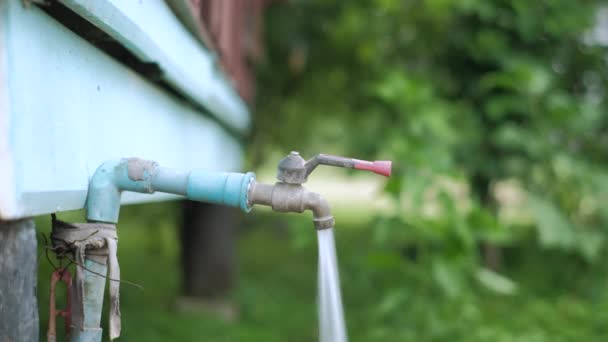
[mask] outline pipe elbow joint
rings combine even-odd
[[[121,164],[122,160],[111,160],[105,162],[97,168],[89,183],[87,197],[85,206],[88,220],[102,222],[117,223],[119,214],[120,204],[121,190],[117,184],[115,175],[116,169]]]
[[[160,168],[156,162],[135,158],[125,158],[107,161],[98,167],[90,180],[86,203],[87,219],[91,221],[105,222],[117,224],[119,215],[121,194],[124,190],[144,193],[155,193],[153,181]]]

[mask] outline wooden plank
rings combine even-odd
[[[39,322],[36,292],[37,282],[37,247],[36,230],[32,218],[18,221],[0,221],[0,271],[0,321],[0,341],[37,341],[39,337]]]
[[[5,124],[0,140],[8,143],[8,149],[0,153],[0,218],[4,220],[83,208],[85,202],[89,179],[101,163],[110,159],[134,156],[156,160],[163,165],[184,169],[198,168],[224,170],[238,170],[241,166],[242,153],[240,144],[216,123],[151,83],[91,45],[34,6],[23,8],[19,1],[0,1],[0,44],[1,67],[0,99],[4,99],[0,108],[0,122]],[[135,203],[167,199],[166,195],[125,194],[123,203]],[[5,170],[13,168],[12,177]]]
[[[201,105],[220,120],[243,133],[247,131],[250,123],[248,109],[219,70],[216,61],[216,57],[202,46],[187,30],[176,17],[166,3],[160,0],[142,1],[107,0],[59,0],[65,5],[101,29],[122,44],[143,61],[157,64],[163,72],[162,77],[177,90],[187,97]]]
[[[215,45],[209,32],[206,28],[202,20],[199,6],[201,6],[198,0],[166,0],[166,2],[182,23],[208,50],[217,51]]]

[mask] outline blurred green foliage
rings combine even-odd
[[[254,164],[263,161],[270,151],[300,150],[306,157],[318,152],[395,160],[394,175],[384,187],[398,210],[366,219],[361,213],[335,213],[340,225],[336,233],[346,316],[351,341],[608,341],[608,305],[606,247],[608,212],[603,205],[608,198],[608,120],[604,95],[608,79],[606,46],[593,34],[602,1],[544,0],[489,1],[485,0],[354,0],[348,1],[294,0],[274,4],[267,13],[266,38],[267,56],[258,73],[259,94],[250,156]],[[308,216],[292,215],[277,224],[281,216],[257,212],[250,215],[239,243],[239,285],[233,295],[241,310],[239,321],[230,324],[203,313],[180,313],[173,308],[179,295],[177,205],[126,206],[121,214],[119,253],[123,278],[145,286],[145,291],[122,285],[123,341],[209,340],[218,341],[316,341],[316,250]],[[503,266],[497,271],[486,268],[479,246],[487,242],[502,248]],[[46,304],[50,269],[41,250],[40,301]],[[521,196],[505,200],[499,194],[500,185]],[[36,222],[42,232],[49,232],[48,220]],[[44,334],[46,314],[40,316]]]
[[[335,231],[345,312],[350,341],[505,341],[557,342],[562,341],[604,341],[608,339],[608,292],[605,288],[608,263],[588,264],[557,251],[539,250],[523,245],[507,250],[504,271],[516,281],[520,290],[510,296],[504,296],[477,284],[453,298],[446,297],[441,287],[428,275],[429,270],[412,260],[402,248],[370,243],[370,218],[352,218],[345,212],[335,212],[341,226]],[[142,285],[144,290],[125,284],[121,285],[122,334],[120,341],[268,341],[317,341],[316,292],[317,253],[314,233],[308,215],[285,215],[255,210],[246,217],[243,229],[239,229],[238,256],[239,281],[231,296],[239,310],[239,318],[233,322],[226,322],[213,315],[202,312],[182,312],[176,309],[176,300],[180,295],[178,223],[180,212],[176,203],[157,203],[122,207],[121,213],[119,251],[122,279]],[[50,217],[38,217],[36,221],[40,238],[39,277],[38,296],[40,307],[41,340],[45,340],[48,315],[48,297],[51,266],[44,255],[42,234],[50,233]],[[72,222],[83,221],[84,212],[60,213],[60,219]],[[310,243],[301,243],[293,238],[305,233]],[[107,312],[103,312],[102,325],[107,333]],[[65,298],[59,290],[58,307],[63,307]],[[59,318],[60,338],[62,322]]]
[[[370,0],[348,1],[305,0],[280,3],[270,8],[267,16],[266,35],[267,57],[259,69],[259,92],[252,149],[254,162],[279,145],[282,151],[298,149],[306,155],[322,152],[395,160],[394,174],[385,187],[398,208],[394,214],[379,216],[372,230],[377,246],[406,249],[421,271],[455,301],[478,285],[504,295],[515,294],[521,287],[504,272],[488,269],[479,245],[490,244],[504,250],[522,247],[551,249],[587,264],[601,260],[607,234],[608,212],[603,206],[608,198],[608,119],[605,93],[608,83],[607,46],[597,35],[597,15],[605,4],[600,1],[542,0],[489,1],[485,0]],[[524,194],[512,204],[497,198],[497,187],[505,182],[510,190]],[[400,255],[377,260],[380,268],[391,262],[398,273],[407,261]],[[514,206],[515,215],[502,215],[508,205]],[[543,260],[549,269],[561,267],[550,260]],[[404,297],[397,292],[387,294],[387,300]]]

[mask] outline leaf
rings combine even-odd
[[[392,197],[397,198],[400,196],[402,190],[403,178],[398,175],[390,178],[389,179],[386,183],[385,188],[384,186],[384,191],[390,194]]]
[[[390,291],[384,296],[377,309],[379,314],[383,316],[390,315],[401,308],[399,307],[403,305],[406,298],[406,294],[407,288],[402,288],[404,289]]]
[[[584,232],[578,232],[578,247],[581,253],[586,260],[590,262],[596,260],[599,255],[604,242],[605,242],[605,237],[599,232],[589,231]]]
[[[442,260],[434,260],[432,267],[433,275],[434,279],[440,287],[450,298],[455,298],[462,292],[464,283],[463,275],[458,269],[455,264],[451,264],[446,262]]]
[[[517,284],[508,278],[487,268],[480,268],[476,274],[477,279],[483,286],[492,291],[500,294],[507,295],[514,295],[517,291]]]
[[[568,248],[574,246],[575,240],[574,229],[568,220],[556,206],[549,201],[529,193],[527,201],[536,221],[539,239],[542,246],[547,247],[559,247]]]

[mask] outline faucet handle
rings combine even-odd
[[[371,171],[377,174],[389,177],[391,174],[391,168],[392,162],[384,160],[380,161],[369,161],[325,154],[319,154],[306,162],[307,174],[309,174],[319,165],[326,165]]]
[[[367,161],[363,160],[353,159],[355,163],[354,167],[355,169],[371,171],[377,174],[382,175],[386,177],[390,177],[392,168],[392,161],[388,160]]]
[[[308,175],[319,165],[325,165],[371,171],[377,174],[388,177],[391,173],[391,161],[368,161],[325,154],[319,154],[307,161],[302,158],[298,152],[293,151],[279,162],[277,177],[282,182],[293,184],[301,184],[306,182]]]

